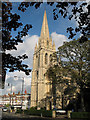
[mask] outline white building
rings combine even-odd
[[[29,107],[30,107],[30,94],[22,94],[18,93],[18,94],[13,93],[12,95],[8,94],[9,95],[4,95],[0,96],[1,99],[2,97],[2,102],[0,103],[4,106],[9,104],[10,105],[15,107],[19,107],[18,106],[24,108],[25,109]],[[23,107],[23,106],[24,106],[25,107]]]

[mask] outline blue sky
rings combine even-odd
[[[76,25],[76,24],[74,20],[70,21],[69,21],[67,17],[65,19],[61,16],[59,16],[59,19],[55,20],[53,18],[53,11],[54,5],[52,6],[50,6],[45,3],[44,3],[39,7],[41,8],[35,9],[34,5],[33,7],[26,8],[28,9],[24,12],[22,12],[17,9],[20,3],[18,2],[14,3],[16,2],[13,3],[13,8],[12,12],[15,13],[15,12],[19,14],[21,16],[20,21],[23,22],[23,25],[27,24],[31,24],[33,26],[32,29],[29,30],[29,34],[32,35],[38,35],[40,36],[41,29],[43,18],[44,10],[46,9],[47,16],[49,28],[50,35],[52,32],[55,32],[59,34],[62,34],[68,37],[68,33],[66,31],[67,27],[73,26],[74,28]],[[15,35],[15,32],[12,34]]]
[[[45,3],[40,6],[40,8],[36,9],[34,8],[36,7],[30,7],[24,12],[19,11],[18,8],[18,7],[20,3],[16,2],[17,3],[13,2],[13,7],[12,11],[13,13],[17,13],[21,16],[20,21],[24,24],[22,25],[31,24],[33,26],[29,31],[27,36],[23,38],[24,42],[25,43],[20,43],[17,47],[17,51],[13,50],[14,51],[6,51],[8,52],[15,56],[21,55],[26,53],[28,55],[28,59],[23,62],[27,64],[28,64],[30,68],[34,69],[33,68],[33,55],[36,42],[37,43],[40,36],[42,23],[43,21],[44,10],[46,9],[47,17],[48,21],[49,31],[53,41],[55,42],[56,48],[56,49],[63,44],[63,42],[68,41],[68,35],[66,31],[66,28],[71,26],[75,27],[77,24],[74,20],[70,21],[69,21],[67,17],[65,19],[61,16],[59,16],[59,19],[55,21],[53,18],[53,10],[54,6],[50,6]],[[16,72],[10,73],[8,72],[6,77],[5,88],[2,92],[4,94],[8,94],[10,91],[10,87],[7,86],[8,83],[12,83],[13,87],[13,92],[16,92],[21,91],[21,80],[23,76],[24,78],[24,89],[26,89],[29,94],[30,92],[31,80],[32,76],[31,74],[28,76],[27,76],[22,72],[14,71]],[[19,27],[16,32],[12,32],[12,35],[15,36],[17,35],[17,33],[20,29]],[[14,79],[14,75],[15,76],[19,77],[16,79]],[[75,37],[78,38],[79,36]]]

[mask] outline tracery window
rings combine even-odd
[[[49,63],[48,62],[48,54],[46,52],[45,57],[45,64]]]
[[[37,72],[37,80],[38,78],[38,70]]]
[[[40,55],[39,53],[38,60],[38,68],[40,65]]]

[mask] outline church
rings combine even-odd
[[[52,39],[49,35],[48,21],[47,20],[46,10],[45,9],[43,20],[41,31],[40,37],[38,43],[39,44],[36,44],[33,56],[33,69],[32,73],[31,90],[31,106],[29,107],[37,107],[37,109],[43,108],[47,108],[45,109],[48,110],[55,108],[54,107],[52,103],[52,96],[50,94],[50,90],[52,86],[51,86],[50,82],[45,74],[47,70],[50,63],[50,60],[52,55],[56,50],[54,41],[52,41]],[[59,97],[58,102],[60,102],[60,98]],[[60,103],[56,106],[59,107]]]

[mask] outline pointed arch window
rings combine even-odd
[[[40,65],[40,55],[39,53],[38,60],[38,68]]]
[[[48,62],[48,54],[46,52],[45,57],[45,64],[49,63]]]
[[[49,59],[50,63],[52,60],[52,54],[50,54]]]
[[[37,72],[37,80],[38,78],[38,70]]]

